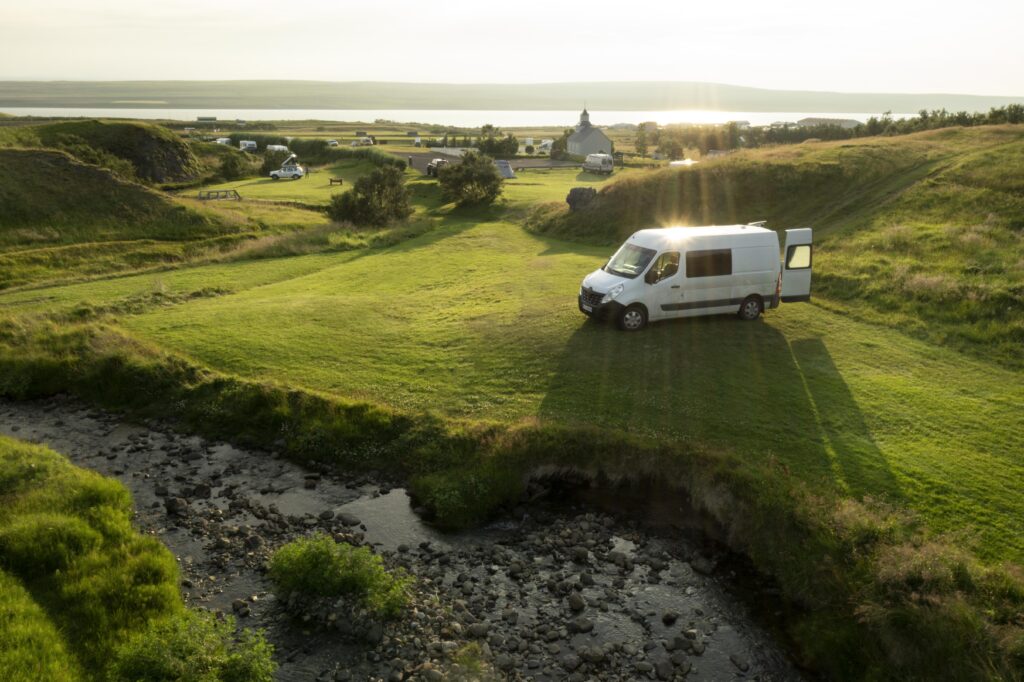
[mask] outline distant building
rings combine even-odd
[[[750,122],[745,120],[739,120],[735,121],[728,121],[733,124],[740,130],[745,130],[750,128]]]
[[[590,122],[589,114],[585,108],[581,114],[579,122],[575,129],[568,139],[567,150],[569,154],[580,156],[597,153],[612,153],[612,142],[601,130],[593,126]]]
[[[833,126],[837,126],[844,129],[851,129],[863,124],[861,121],[850,119],[826,118],[805,118],[797,121],[797,126],[802,127]]]

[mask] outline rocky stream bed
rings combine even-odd
[[[0,432],[27,441],[45,444],[82,466],[121,480],[135,496],[137,528],[161,539],[180,562],[183,594],[189,605],[235,615],[242,626],[263,628],[276,648],[280,680],[411,680],[472,679],[552,680],[799,680],[805,677],[735,596],[738,579],[707,546],[680,532],[652,531],[636,520],[599,512],[593,506],[539,501],[523,505],[486,529],[443,535],[420,520],[403,489],[392,488],[371,476],[349,478],[304,468],[266,452],[247,450],[178,433],[162,423],[136,424],[65,398],[27,403],[0,402]],[[372,546],[390,567],[403,567],[416,578],[412,603],[400,618],[382,623],[345,600],[278,600],[264,574],[269,553],[287,541],[317,531],[332,534],[337,540]]]

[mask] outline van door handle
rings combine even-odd
[[[671,288],[676,289],[678,289],[682,286],[680,285],[671,285]]]

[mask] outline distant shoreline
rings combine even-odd
[[[1024,96],[991,96],[956,94],[846,93],[763,89],[712,83],[684,82],[610,82],[518,84],[449,84],[360,82],[282,81],[0,81],[0,110],[15,107],[60,108],[151,109],[340,110],[563,111],[587,108],[608,111],[655,111],[706,110],[744,112],[814,112],[825,115],[852,112],[913,112],[937,109],[979,111],[1015,103],[1024,104]]]
[[[418,126],[476,128],[488,123],[508,129],[523,128],[545,128],[560,129],[576,124],[580,110],[389,109],[311,109],[139,108],[112,107],[96,108],[77,107],[27,108],[4,107],[0,104],[0,113],[41,118],[115,118],[194,122],[200,117],[216,117],[218,123],[233,127],[237,121],[306,121],[320,123],[361,123],[369,125],[378,120],[387,120],[411,127]],[[795,122],[804,118],[850,119],[865,122],[872,116],[879,116],[881,112],[801,112],[797,111],[755,112],[713,110],[621,111],[592,109],[592,122],[601,127],[654,122],[662,126],[675,123],[710,125],[741,121],[753,126],[770,125],[777,122]],[[913,114],[897,113],[893,118],[903,118]]]

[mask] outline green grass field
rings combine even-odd
[[[214,259],[207,251],[154,268],[125,266],[123,248],[151,248],[140,238],[74,241],[41,249],[80,249],[81,265],[68,267],[70,283],[0,292],[1,386],[13,396],[72,390],[123,409],[165,410],[213,436],[270,442],[283,434],[288,456],[356,467],[399,467],[420,499],[450,525],[475,522],[516,496],[529,467],[551,465],[667,472],[726,527],[733,541],[798,604],[830,604],[833,620],[799,619],[801,647],[819,667],[858,679],[835,652],[858,647],[849,630],[864,626],[882,647],[862,654],[878,670],[923,664],[887,650],[894,636],[929,642],[925,662],[954,649],[962,670],[1016,670],[1021,644],[1018,611],[1024,595],[1016,575],[1024,558],[1024,386],[1015,342],[1022,330],[1021,184],[1010,170],[1024,165],[1024,132],[1008,126],[759,150],[685,170],[624,170],[608,178],[567,170],[526,171],[504,184],[504,195],[494,207],[467,209],[444,203],[435,181],[407,170],[407,185],[416,210],[409,224],[374,230],[329,223],[323,213],[295,207],[328,201],[327,182],[250,180],[229,184],[253,200],[204,205],[182,194],[169,202],[203,215],[232,238]],[[575,307],[579,284],[633,228],[668,221],[723,223],[767,218],[776,229],[808,223],[816,228],[815,299],[811,304],[785,304],[753,324],[728,316],[659,323],[637,335],[587,321]],[[577,185],[599,188],[595,210],[567,216],[565,194]],[[154,388],[155,402],[135,393],[138,376]],[[919,534],[901,511],[908,511],[936,535]],[[354,160],[322,174],[366,171]],[[17,598],[4,607],[34,617]],[[732,514],[714,508],[733,499]]]
[[[202,189],[235,189],[245,199],[257,199],[275,201],[297,202],[314,205],[326,205],[334,194],[346,191],[356,179],[372,170],[374,166],[369,162],[356,159],[350,159],[326,168],[315,168],[310,176],[297,180],[284,179],[276,181],[268,177],[247,178],[242,180],[218,184],[210,185]],[[342,186],[329,184],[329,178],[341,178],[345,181]]]
[[[87,302],[124,300],[157,291],[181,294],[212,287],[235,293],[157,309],[123,321],[129,331],[220,370],[415,411],[434,410],[453,417],[492,420],[540,419],[546,422],[614,427],[656,437],[709,443],[754,459],[776,458],[810,483],[854,494],[881,497],[910,507],[942,531],[963,532],[988,559],[1024,559],[1024,436],[1024,389],[1016,372],[812,305],[786,305],[757,324],[744,325],[730,317],[669,322],[636,336],[586,322],[574,307],[581,276],[600,265],[611,250],[528,234],[518,225],[494,217],[503,211],[468,212],[441,207],[442,227],[392,248],[210,266],[17,293],[0,298],[0,305],[15,309],[52,310]],[[572,171],[526,173],[506,187],[508,210],[557,197],[586,178]]]

